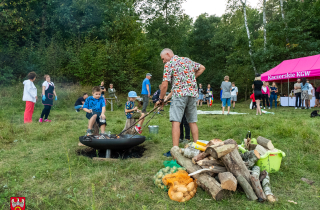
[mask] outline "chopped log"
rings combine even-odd
[[[253,151],[248,151],[243,154],[240,154],[243,160],[244,161],[248,163],[248,165],[246,165],[250,168],[254,166],[256,162],[260,159],[260,155],[258,151],[256,150],[251,150]]]
[[[217,159],[220,158],[225,155],[229,153],[236,148],[237,148],[237,143],[233,140],[230,139],[225,141],[211,146],[206,148],[205,152],[211,155],[212,157]]]
[[[190,159],[191,159],[196,156],[200,153],[200,150],[195,149],[191,147],[188,147],[184,149],[179,149],[179,152],[184,156]]]
[[[249,150],[252,151],[250,150],[255,150],[255,149],[257,145],[255,144],[249,144]]]
[[[238,182],[245,192],[248,199],[251,200],[256,200],[258,199],[251,186],[245,178],[241,175],[240,174],[237,178],[237,180]]]
[[[99,127],[96,121],[93,126],[93,131],[94,129],[93,134],[94,135],[99,135]]]
[[[261,186],[259,179],[252,175],[250,177],[251,181],[251,185],[259,200],[261,202],[265,201],[267,199],[265,194]]]
[[[265,179],[263,179],[262,184],[263,190],[266,196],[267,196],[267,200],[270,202],[275,202],[276,200],[274,195],[272,194],[270,184],[270,178],[268,174],[267,175]]]
[[[216,160],[216,159],[209,155],[209,157],[208,155],[209,160]]]
[[[222,173],[227,172],[226,168],[225,167],[215,166],[202,166],[200,167],[204,169],[201,169],[188,175],[192,176],[196,174],[204,173],[208,173],[210,176],[214,176],[214,174]]]
[[[223,199],[227,197],[229,193],[226,190],[222,189],[220,184],[212,177],[206,174],[198,174],[193,176],[191,176],[195,179],[197,179],[197,185],[199,186],[209,193],[215,200],[219,200]],[[171,149],[171,153],[173,157],[177,160],[178,164],[179,164],[185,168],[186,168],[187,172],[190,173],[194,172],[202,168],[198,165],[194,165],[191,160],[183,156],[179,153],[179,147],[176,146]]]
[[[236,147],[233,151],[226,155],[221,158],[221,159],[228,171],[232,173],[236,178],[240,175],[242,175],[250,184],[250,175],[249,171],[246,166],[239,153],[237,148]]]
[[[258,144],[268,149],[269,150],[273,150],[274,148],[274,147],[271,140],[267,139],[263,137],[259,136],[257,139]]]
[[[255,149],[256,150],[259,152],[260,156],[263,156],[267,151],[263,146],[259,145],[257,145]]]
[[[264,181],[262,180],[265,179],[268,174],[266,170],[265,170],[261,172],[259,178],[260,182]]]
[[[224,166],[224,165],[221,161],[217,160],[213,159],[215,160],[201,160],[197,162],[198,165],[203,166]]]
[[[210,141],[209,142],[206,146],[207,147],[209,147],[215,144],[217,144],[223,141],[219,139],[213,139]]]
[[[229,172],[225,172],[223,173],[219,173],[218,176],[219,179],[221,184],[222,189],[224,189],[232,191],[236,191],[237,185],[237,179]]]
[[[202,152],[200,153],[194,157],[192,159],[192,163],[195,164],[197,164],[195,163],[199,161],[202,160],[208,156],[210,155],[204,152]]]

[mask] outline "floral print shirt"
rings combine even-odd
[[[169,62],[166,63],[164,67],[163,81],[167,81],[172,83],[172,87],[173,93],[172,98],[185,96],[198,97],[198,89],[195,75],[195,71],[199,70],[201,64],[195,62],[185,57],[180,57],[176,55],[174,55]]]
[[[134,102],[130,101],[127,101],[125,106],[125,110],[126,109],[130,110],[134,108],[135,105]],[[132,117],[132,113],[133,115],[134,111],[130,112],[126,113],[125,111],[125,114],[127,118],[127,119],[131,119]]]

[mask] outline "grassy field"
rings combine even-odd
[[[237,104],[235,111],[249,113],[248,115],[229,116],[213,115],[198,115],[198,122],[200,139],[209,140],[215,138],[226,139],[231,138],[240,143],[249,129],[254,137],[263,136],[272,140],[275,147],[284,151],[287,156],[283,159],[280,171],[271,175],[272,191],[279,201],[273,204],[252,202],[247,200],[244,193],[236,192],[228,199],[217,202],[210,197],[206,192],[199,188],[195,197],[186,203],[180,203],[170,200],[167,193],[155,187],[152,180],[153,175],[163,167],[163,161],[171,159],[161,155],[171,149],[171,125],[168,119],[168,106],[162,116],[156,116],[150,124],[160,126],[160,133],[143,144],[147,149],[141,159],[129,159],[112,162],[96,162],[86,156],[80,156],[75,152],[81,147],[77,146],[79,137],[85,134],[87,123],[84,112],[76,113],[73,108],[74,101],[85,91],[90,93],[90,88],[73,86],[66,87],[57,86],[58,101],[55,101],[50,116],[52,123],[45,123],[41,124],[37,122],[43,106],[38,101],[36,105],[32,124],[23,124],[24,103],[21,99],[23,87],[8,87],[2,87],[0,93],[0,209],[9,209],[9,197],[14,196],[26,197],[27,209],[124,209],[262,209],[320,209],[320,149],[319,126],[320,118],[310,118],[310,110],[295,110],[291,108],[283,108],[273,109],[275,115],[256,116],[254,111],[248,109],[248,102]],[[122,109],[113,112],[107,111],[107,130],[117,134],[124,128],[125,116]],[[216,102],[212,108],[202,107],[199,110],[220,110],[220,103]],[[316,182],[311,186],[301,180],[303,177]],[[143,135],[149,136],[148,130],[144,129]],[[288,200],[296,201],[297,205],[288,202]],[[126,102],[124,97],[121,102]]]

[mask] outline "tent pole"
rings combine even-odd
[[[288,79],[288,107],[289,105],[289,77]]]
[[[281,82],[281,94],[283,94],[282,85],[282,79]]]

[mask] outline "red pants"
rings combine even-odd
[[[32,117],[34,110],[34,105],[36,104],[30,101],[26,101],[26,106],[24,116],[24,123],[31,123],[32,121]]]

